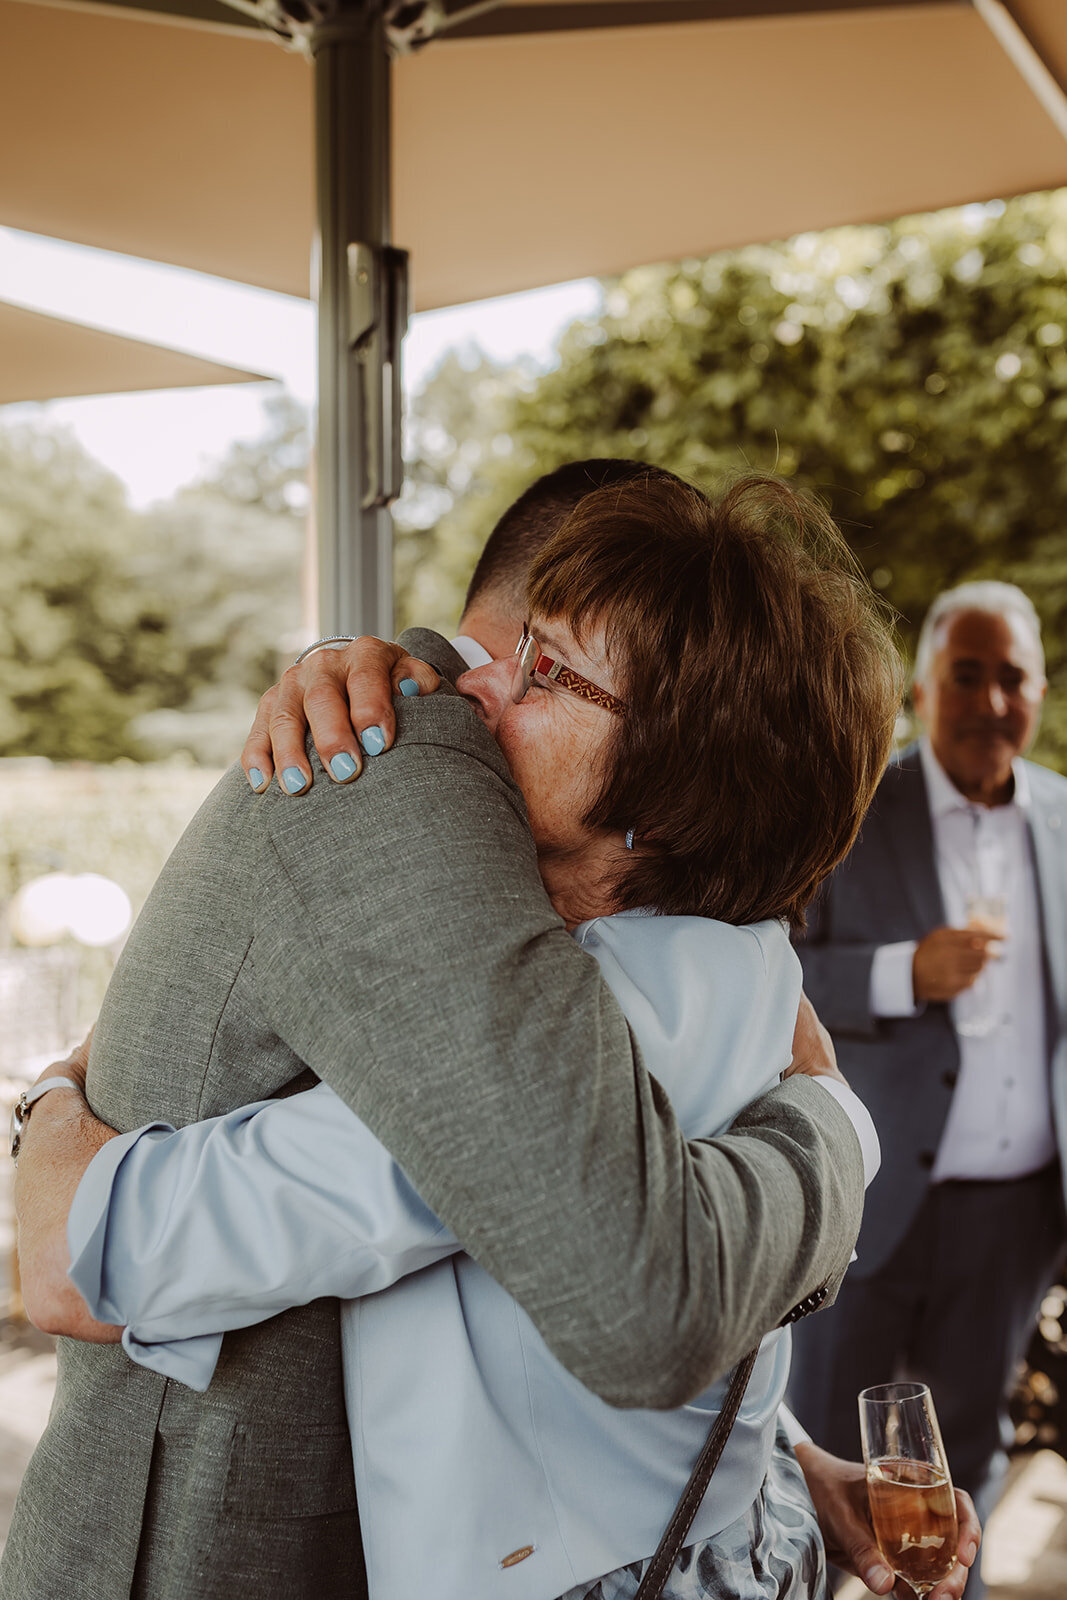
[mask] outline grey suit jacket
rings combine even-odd
[[[404,1166],[418,1189],[479,1262],[521,1302],[560,1359],[587,1385],[616,1405],[671,1406],[707,1386],[808,1292],[842,1275],[856,1232],[863,1186],[858,1145],[848,1119],[818,1086],[795,1079],[753,1104],[729,1139],[688,1146],[658,1085],[644,1072],[614,999],[552,909],[543,890],[521,798],[494,743],[463,700],[446,686],[432,697],[398,701],[399,744],[347,789],[318,776],[308,796],[253,795],[238,768],[227,774],[188,828],[141,914],[111,983],[94,1040],[88,1087],[95,1111],[121,1130],[161,1117],[180,1125],[283,1090],[309,1068],[339,1092]],[[120,1599],[131,1594],[165,1600],[258,1596],[348,1600],[365,1592],[341,1388],[336,1303],[322,1301],[227,1338],[215,1383],[202,1397],[130,1365],[118,1349],[61,1342],[57,1404],[21,1491],[0,1575],[2,1600]],[[445,642],[424,633],[405,642],[452,677],[462,666]]]
[[[872,1113],[882,1146],[882,1167],[869,1192],[853,1276],[862,1279],[879,1269],[906,1232],[926,1192],[959,1070],[959,1047],[947,1004],[930,1003],[914,1018],[880,1019],[872,1015],[868,996],[875,949],[884,944],[919,939],[946,921],[937,872],[928,799],[917,747],[912,747],[887,769],[851,854],[822,888],[809,913],[807,933],[798,944],[806,991],[834,1038],[840,1066]],[[1027,762],[1031,790],[1030,833],[1041,909],[1053,1108],[1061,1151],[1067,1126],[1067,779]]]

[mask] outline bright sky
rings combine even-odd
[[[281,380],[307,405],[314,396],[314,317],[307,302],[191,272],[0,228],[0,296],[24,306],[180,349]],[[32,418],[70,426],[86,449],[125,481],[134,504],[142,507],[202,473],[235,440],[262,432],[264,385],[246,385],[81,399],[0,408],[0,423]],[[447,349],[477,343],[489,356],[506,361],[525,355],[547,367],[560,332],[570,321],[596,313],[602,294],[595,280],[582,281],[416,316],[405,343],[405,379],[409,393],[418,388]]]

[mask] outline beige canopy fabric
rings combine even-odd
[[[1067,83],[1067,1],[920,0],[888,6],[872,0],[688,6],[709,16],[653,26],[590,27],[591,16],[686,15],[686,0],[648,0],[636,9],[602,0],[529,4],[507,1],[396,63],[394,86],[394,240],[413,252],[416,306],[430,308],[850,221],[869,220],[1067,183],[1067,100],[1057,127],[1056,88]],[[0,0],[0,223],[305,295],[313,220],[312,76],[307,62],[215,0],[173,0],[173,9],[232,19],[223,25],[168,16],[172,0],[144,0],[159,16],[85,0],[81,7]],[[1048,71],[1044,104],[988,22],[992,12],[1007,13]]]
[[[227,367],[157,345],[32,311],[0,300],[0,405],[80,396],[261,381],[259,375]]]
[[[391,503],[400,489],[400,344],[409,301],[406,250],[414,260],[415,305],[424,309],[852,221],[864,221],[1067,183],[1067,0],[388,0],[110,0],[0,0],[0,223],[303,294],[313,234],[319,341],[316,469],[320,623],[325,631],[391,631]],[[314,65],[279,46],[278,35],[304,45]]]

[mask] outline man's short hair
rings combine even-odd
[[[464,604],[465,611],[491,591],[495,599],[516,616],[523,615],[529,568],[545,543],[556,532],[585,496],[600,489],[639,482],[683,483],[675,474],[654,465],[624,458],[591,458],[569,463],[540,477],[502,514],[489,537],[473,573]]]
[[[966,612],[978,612],[999,617],[1015,616],[1024,624],[1036,647],[1043,672],[1044,660],[1040,620],[1031,599],[1018,586],[995,580],[986,580],[966,583],[944,591],[935,598],[924,619],[918,641],[913,681],[920,685],[926,682],[935,656],[942,643],[949,624],[954,617]]]

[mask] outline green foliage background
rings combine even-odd
[[[929,600],[943,587],[974,577],[1001,577],[1029,590],[1043,616],[1051,689],[1036,757],[1067,768],[1067,450],[1067,190],[871,227],[850,228],[629,273],[609,288],[603,316],[571,328],[561,343],[559,366],[541,377],[503,373],[485,361],[472,373],[447,363],[420,399],[413,437],[430,437],[421,468],[445,513],[406,537],[438,574],[439,623],[455,615],[464,576],[500,509],[540,471],[585,455],[626,455],[661,463],[711,488],[745,469],[774,471],[820,494],[830,505],[874,584],[900,612],[903,640],[911,647]],[[452,396],[464,385],[481,403],[461,408]]]
[[[122,485],[67,436],[23,427],[0,432],[0,755],[105,762],[121,757],[144,759],[178,750],[225,765],[238,750],[259,695],[277,674],[278,657],[300,622],[300,582],[309,441],[307,419],[296,403],[282,395],[271,403],[269,431],[261,442],[235,447],[213,476],[140,515],[128,507]]]
[[[603,314],[566,332],[552,371],[498,367],[473,350],[448,356],[414,402],[408,426],[409,486],[397,510],[396,570],[399,625],[415,620],[453,630],[473,563],[500,510],[541,471],[585,455],[621,455],[659,462],[711,488],[745,469],[773,470],[826,498],[874,584],[900,612],[903,637],[911,645],[929,599],[942,587],[973,576],[1001,576],[1031,592],[1044,618],[1051,686],[1037,757],[1067,769],[1067,451],[1067,189],[871,227],[847,228],[629,273],[607,287]],[[298,629],[309,438],[306,417],[282,396],[263,439],[235,447],[212,476],[143,515],[128,509],[120,486],[68,439],[28,430],[0,432],[0,754],[103,761],[181,752],[222,765],[236,753],[259,692],[276,676]]]

